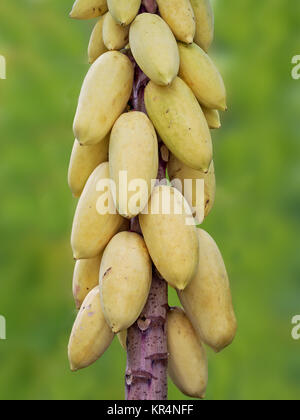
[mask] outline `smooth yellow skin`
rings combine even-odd
[[[151,82],[147,85],[145,92],[145,103],[147,111],[150,118],[163,141],[172,153],[181,161],[191,168],[207,172],[212,161],[213,151],[211,136],[206,119],[201,108],[192,91],[183,80],[177,77],[171,85],[167,87],[161,87]]]
[[[195,35],[194,42],[201,47],[204,51],[208,51],[213,41],[214,37],[214,16],[213,11],[210,0],[190,0],[192,7],[194,11],[196,22],[196,31]]]
[[[204,216],[207,217],[211,211],[213,207],[215,199],[216,187],[216,181],[215,176],[214,163],[212,162],[209,169],[208,173],[206,174],[203,172],[192,169],[188,167],[177,159],[173,154],[168,163],[168,173],[172,182],[177,179],[181,182],[182,187],[182,191],[184,196],[191,207],[196,208],[197,203],[196,196],[196,182],[193,181],[204,179],[204,203],[201,203],[201,207],[204,204]],[[188,183],[184,183],[185,180],[193,180],[192,186]],[[193,215],[194,217],[197,211],[200,215],[201,208],[197,208]]]
[[[156,14],[144,13],[137,16],[130,28],[129,38],[131,50],[134,57],[139,66],[150,79],[157,84],[162,86],[166,86],[170,84],[178,74],[179,66],[179,55],[176,40],[171,30],[164,20]]]
[[[139,11],[141,4],[141,0],[107,0],[108,7],[110,12],[113,17],[120,25],[125,26],[129,25],[133,21],[137,15]]]
[[[196,25],[194,12],[191,6],[190,0],[156,0],[159,8],[160,14],[169,26],[178,41],[184,42],[188,44],[192,43],[194,39],[196,29]]]
[[[109,11],[104,18],[103,31],[103,40],[104,44],[108,50],[119,50],[123,48],[128,44],[129,36],[129,26],[120,26],[112,16]]]
[[[116,235],[110,242],[106,248],[102,260],[100,270],[100,286],[101,302],[104,315],[113,332],[117,333],[126,329],[133,325],[140,315],[146,303],[149,294],[152,278],[152,264],[144,241],[140,235],[132,232],[123,232]]]
[[[221,128],[221,124],[220,115],[218,111],[219,110],[209,109],[205,107],[202,107],[202,109],[206,118],[208,125],[210,129],[217,129]]]
[[[110,139],[109,156],[110,176],[116,185],[116,196],[114,200],[119,213],[123,216],[129,218],[135,217],[139,213],[144,210],[152,191],[151,180],[156,179],[158,170],[158,143],[155,130],[149,118],[143,112],[129,112],[122,115],[116,122],[112,130]],[[120,193],[120,186],[119,177],[120,171],[127,171],[128,187],[131,182],[138,179],[144,179],[146,188],[133,191],[127,191],[127,197]],[[137,206],[134,197],[138,198],[139,206]],[[138,208],[133,208],[132,204]]]
[[[124,350],[127,350],[127,330],[124,330],[117,334],[118,339],[120,343]]]
[[[73,6],[72,10],[70,14],[70,17],[76,19],[90,19],[95,18],[104,14],[108,9],[106,0],[76,0]]]
[[[94,63],[95,60],[107,51],[107,49],[103,41],[103,29],[104,17],[106,16],[101,16],[100,18],[94,27],[94,28],[91,35],[88,48],[88,59],[90,64]]]
[[[184,290],[194,276],[198,266],[198,254],[199,248],[197,234],[195,225],[187,225],[187,218],[192,219],[192,214],[188,204],[179,191],[174,188],[167,186],[158,186],[154,188],[151,198],[150,197],[148,214],[140,214],[139,218],[141,227],[148,250],[156,267],[165,280],[173,287],[180,290]],[[170,211],[164,211],[168,214],[163,214],[163,203],[169,202],[169,197],[171,197]],[[181,213],[182,214],[176,214],[175,202]]]
[[[110,345],[114,337],[114,335],[106,322],[101,308],[100,297],[100,290],[98,286],[89,293],[84,301],[75,321],[71,335],[68,348],[68,354],[72,372],[89,366],[99,359]]]
[[[185,313],[181,308],[176,307],[171,309],[168,313],[167,326],[169,359],[168,364],[168,371],[171,378],[174,383],[181,392],[190,397],[204,399],[208,381],[208,366],[206,354],[204,347],[198,338],[192,325]]]
[[[235,336],[237,328],[237,323],[233,307],[229,281],[225,266],[220,252],[214,240],[204,230],[198,229],[198,234],[200,251],[199,256],[199,265],[197,273],[189,285],[183,292],[179,292],[179,298],[200,339],[217,352],[230,345]]]
[[[71,240],[74,258],[77,259],[87,259],[95,257],[100,254],[113,236],[117,233],[123,222],[123,218],[117,213],[114,207],[111,192],[108,191],[110,210],[115,210],[115,214],[100,214],[99,209],[99,198],[103,193],[97,190],[98,182],[104,179],[109,179],[109,167],[107,162],[98,166],[94,171],[89,178],[78,203],[74,219]]]
[[[102,257],[102,252],[100,255],[94,258],[88,259],[77,260],[75,266],[73,278],[73,294],[77,310],[80,309],[84,300],[90,291],[94,289],[98,285],[99,281],[100,265]]]
[[[96,144],[103,140],[111,130],[114,123],[124,110],[132,93],[134,72],[133,67],[128,57],[121,53],[116,51],[109,51],[100,56],[92,65],[84,81],[81,91],[73,127],[75,136],[82,145],[91,145]]]
[[[180,66],[179,75],[187,84],[191,88],[199,102],[206,107],[210,109],[215,109],[223,111],[227,110],[226,99],[226,91],[223,80],[217,68],[209,56],[198,46],[194,43],[190,45],[179,43],[180,61]]]
[[[68,175],[68,183],[71,190],[75,198],[79,198],[89,177],[95,168],[102,163],[108,161],[109,135],[103,141],[95,145],[87,146],[82,146],[76,139],[74,143],[70,161]]]

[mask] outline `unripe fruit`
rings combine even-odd
[[[71,190],[75,198],[79,198],[89,177],[95,168],[102,163],[108,161],[109,135],[103,141],[95,145],[87,146],[81,146],[79,142],[75,140],[71,156],[68,174],[68,183]]]
[[[127,329],[137,320],[145,305],[149,294],[152,277],[152,264],[146,247],[144,241],[140,235],[132,232],[123,232],[116,235],[109,243],[104,252],[100,269],[100,282],[101,302],[104,315],[113,332],[116,333]]]
[[[159,85],[165,86],[170,84],[178,74],[179,66],[179,58],[178,47],[174,36],[169,27],[163,19],[157,15],[146,13],[138,15],[138,16],[131,25],[129,37],[131,50],[136,62],[146,75],[154,82]]]
[[[156,267],[165,280],[172,286],[177,289],[182,290],[186,287],[195,275],[198,265],[198,252],[199,248],[197,234],[195,225],[189,225],[188,222],[193,222],[192,214],[187,202],[178,190],[168,186],[159,186],[154,189],[149,202],[148,214],[140,214],[139,218],[141,227],[148,250]]]
[[[107,0],[109,10],[114,19],[122,26],[127,26],[134,20],[138,13],[141,5],[141,0]]]
[[[195,398],[204,398],[207,386],[208,378],[208,364],[205,350],[202,344],[199,340],[191,323],[184,312],[181,308],[171,308],[168,314],[167,326],[169,359],[168,367],[169,375],[176,386],[187,396]]]
[[[110,51],[100,56],[92,65],[83,83],[74,122],[74,132],[75,136],[81,144],[88,145],[96,144],[105,138],[110,131],[114,123],[124,110],[132,92],[134,71],[131,63],[128,57],[117,51]]]
[[[202,109],[206,118],[208,125],[210,129],[219,129],[221,126],[220,115],[218,111],[213,109],[209,109],[203,106],[202,105]]]
[[[70,17],[76,19],[90,19],[95,18],[104,14],[108,9],[106,0],[76,0],[73,6],[72,10],[70,14]]]
[[[124,350],[127,350],[127,330],[124,330],[117,334],[118,339],[120,343]]]
[[[114,337],[114,335],[106,322],[101,308],[100,299],[100,292],[99,287],[95,287],[88,295],[84,301],[80,311],[77,316],[71,335],[68,348],[68,352],[71,369],[73,372],[89,366],[99,359],[110,345]]]
[[[84,300],[90,291],[98,285],[99,281],[100,265],[102,257],[102,252],[100,255],[94,258],[88,259],[77,260],[75,266],[73,278],[73,294],[77,309],[80,309]]]
[[[168,163],[168,171],[171,181],[179,180],[181,183],[183,194],[190,206],[193,210],[193,216],[199,215],[203,214],[204,209],[204,217],[207,217],[212,209],[215,200],[216,184],[214,166],[214,162],[211,163],[208,173],[197,171],[188,167],[177,159],[173,154]],[[201,190],[197,190],[197,180],[204,180],[204,196],[201,197],[202,187]],[[203,220],[198,220],[199,224]],[[175,181],[175,185],[172,183],[176,188],[176,181]]]
[[[149,116],[160,136],[163,141],[172,153],[181,161],[191,168],[207,172],[212,160],[212,146],[211,135],[205,117],[199,104],[191,90],[184,81],[177,77],[171,85],[167,87],[161,87],[151,82],[147,85],[145,92],[145,105]]]
[[[95,257],[101,253],[107,244],[119,229],[122,224],[123,219],[116,211],[110,190],[107,185],[109,181],[109,168],[108,163],[103,163],[96,168],[89,178],[78,203],[74,219],[72,233],[71,242],[75,259],[87,259]],[[103,193],[103,188],[107,189]]]
[[[123,48],[128,44],[129,36],[129,26],[123,26],[119,25],[109,12],[104,16],[103,31],[103,41],[108,50],[119,50]]]
[[[180,66],[179,75],[187,84],[191,88],[199,102],[206,107],[212,109],[216,109],[224,111],[227,109],[226,102],[226,92],[223,80],[217,68],[209,56],[198,46],[194,43],[190,45],[179,43],[180,61]]]
[[[179,298],[200,339],[212,348],[217,352],[221,351],[233,341],[237,329],[237,325],[233,307],[229,281],[223,259],[219,250],[216,244],[209,234],[202,229],[198,229],[198,234],[200,251],[199,256],[199,265],[197,273],[189,285],[183,292],[179,292]]]
[[[193,42],[195,34],[196,28],[195,17],[194,12],[191,6],[190,0],[156,0],[158,4],[160,14],[169,26],[174,34],[177,40],[184,42],[189,44]]]
[[[198,45],[205,51],[207,52],[213,41],[214,35],[214,17],[213,10],[211,5],[210,0],[190,0],[192,7],[194,11],[196,22],[196,30],[194,42]]]
[[[116,196],[114,196],[114,201],[119,212],[123,216],[129,218],[134,217],[142,211],[146,206],[152,190],[151,181],[157,178],[158,166],[158,144],[155,130],[150,120],[144,113],[138,112],[130,112],[122,115],[116,122],[111,133],[109,152],[110,177],[116,183]],[[124,176],[120,171],[126,171],[127,183]],[[144,181],[142,185],[138,180]]]
[[[95,60],[107,51],[107,49],[103,41],[103,29],[104,17],[106,16],[102,16],[98,21],[95,26],[92,32],[89,43],[88,50],[88,56],[89,62],[90,64],[94,63]]]

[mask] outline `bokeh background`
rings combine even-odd
[[[299,249],[300,227],[300,144],[299,137],[300,81],[291,79],[292,57],[300,52],[300,2],[283,0],[215,0],[216,38],[211,54],[222,71],[228,88],[229,110],[223,117],[223,129],[214,135],[215,156],[218,184],[216,206],[204,226],[216,240],[221,248],[230,274],[239,327],[238,335],[233,345],[218,356],[209,352],[210,379],[207,399],[298,399],[300,394],[300,343],[291,339],[291,318],[300,312],[300,266]],[[0,198],[0,313],[7,318],[7,341],[0,341],[0,399],[124,399],[123,379],[126,356],[117,340],[99,362],[85,371],[74,374],[69,373],[66,348],[75,313],[71,292],[73,263],[69,240],[72,218],[76,203],[68,189],[66,176],[72,143],[72,122],[78,96],[83,78],[88,69],[86,51],[93,22],[72,21],[67,17],[73,0],[0,0],[0,53],[7,59],[7,80],[0,80]],[[170,399],[183,399],[182,394],[170,383]],[[171,303],[177,302],[171,292]]]

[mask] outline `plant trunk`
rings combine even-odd
[[[168,307],[168,289],[167,284],[160,276],[154,266],[153,268],[153,278],[150,293],[145,308],[136,323],[128,330],[127,339],[127,358],[126,381],[126,400],[167,400],[167,367],[168,361],[166,320]],[[131,59],[135,67],[135,79],[133,92],[131,100],[132,109],[146,113],[144,101],[144,90],[149,80],[137,65],[132,56]],[[155,0],[143,0],[140,12],[146,12],[155,13],[157,10],[157,5]],[[166,163],[161,157],[160,160],[158,179],[160,180],[165,178]],[[131,231],[142,234],[139,224],[138,217],[131,220]]]

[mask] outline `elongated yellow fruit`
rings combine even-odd
[[[123,48],[128,44],[129,36],[129,26],[122,26],[118,24],[112,16],[109,11],[104,17],[103,32],[103,41],[108,50],[119,50]]]
[[[111,14],[117,22],[121,25],[126,26],[130,24],[134,20],[138,13],[141,5],[141,0],[107,0],[109,10]]]
[[[90,291],[90,292],[85,299],[75,321],[71,335],[68,348],[68,353],[71,370],[74,371],[88,367],[99,359],[110,345],[114,337],[114,335],[105,320],[102,310],[100,300],[100,291],[99,286]]]
[[[124,110],[130,97],[132,91],[134,71],[131,63],[128,57],[117,51],[109,51],[100,56],[92,65],[84,81],[81,91],[74,121],[74,132],[75,136],[81,144],[88,145],[96,144],[105,138],[110,131],[114,123]]]
[[[187,396],[195,398],[204,398],[207,386],[208,378],[208,364],[205,350],[188,318],[182,309],[177,307],[171,309],[168,314],[167,324],[169,361],[168,367],[169,375],[176,386]]]
[[[109,167],[107,162],[98,166],[90,176],[79,200],[74,218],[71,241],[73,253],[75,259],[87,259],[95,257],[101,253],[109,241],[118,231],[124,219],[118,214],[113,203],[111,192],[109,188]]]
[[[214,37],[214,16],[213,11],[210,0],[190,0],[192,6],[194,11],[196,22],[196,26],[195,43],[200,46],[203,50],[207,52],[211,45],[213,41]]]
[[[122,115],[115,124],[112,130],[110,141],[109,154],[110,176],[115,183],[116,187],[116,194],[114,197],[114,201],[119,212],[123,217],[132,218],[139,214],[146,206],[152,190],[152,180],[156,180],[158,169],[158,143],[155,130],[149,118],[143,112],[130,112]]]
[[[174,36],[169,27],[163,19],[157,15],[148,13],[143,13],[138,16],[131,25],[129,37],[131,50],[134,57],[139,66],[148,77],[154,82],[159,85],[165,86],[170,84],[178,74],[179,66],[179,58],[178,47]]]
[[[102,257],[102,252],[100,255],[94,258],[88,259],[77,260],[75,266],[73,278],[73,294],[77,310],[80,309],[84,300],[90,291],[94,289],[98,285],[99,281],[100,265]]]
[[[195,225],[187,224],[193,222],[191,211],[188,204],[179,191],[174,188],[167,186],[159,186],[154,189],[151,197],[149,201],[148,212],[139,216],[140,223],[146,244],[152,259],[156,267],[165,280],[172,286],[177,289],[181,290],[185,289],[194,276],[198,266],[198,252],[199,248],[197,234]]]
[[[198,46],[194,43],[190,45],[179,43],[180,61],[180,68],[179,75],[188,85],[191,88],[199,102],[206,107],[212,109],[216,109],[224,111],[227,109],[226,100],[226,92],[223,80],[217,68],[209,56]]]
[[[211,136],[207,122],[200,106],[193,93],[186,83],[177,77],[169,87],[161,87],[151,82],[147,85],[145,92],[145,105],[149,116],[160,136],[163,141],[172,153],[181,161],[191,168],[207,172],[212,160],[212,145]]]
[[[68,180],[69,186],[75,198],[80,196],[89,177],[95,168],[100,164],[108,160],[109,136],[107,136],[103,141],[95,145],[87,146],[81,146],[79,142],[75,140],[71,156],[68,174]]]
[[[94,28],[91,35],[88,48],[88,56],[89,62],[90,64],[94,63],[95,60],[107,51],[107,49],[103,41],[103,29],[104,17],[106,16],[101,16],[100,18],[94,27]]]
[[[208,125],[210,129],[219,129],[221,126],[220,114],[219,113],[217,110],[209,109],[205,107],[202,107],[202,109],[206,118]]]
[[[116,235],[110,242],[106,248],[102,260],[100,270],[100,282],[101,302],[104,315],[113,332],[116,333],[127,329],[138,319],[146,303],[149,294],[152,278],[152,267],[150,258],[145,244],[141,236],[132,232],[123,232]]]
[[[173,154],[168,163],[168,173],[172,182],[172,185],[177,186],[176,180],[180,181],[179,189],[183,194],[193,211],[193,216],[200,215],[204,213],[204,217],[207,217],[211,211],[215,200],[216,185],[214,165],[212,161],[207,175],[203,172],[192,169],[188,167],[177,159]],[[197,180],[204,180],[204,189],[203,187],[203,183],[199,184],[197,189]],[[198,219],[199,223],[203,221]]]
[[[76,19],[90,19],[95,18],[104,14],[108,9],[106,0],[76,0],[73,6],[72,10],[70,14],[70,17]]]
[[[203,229],[198,229],[199,247],[200,247],[198,271],[188,287],[183,292],[179,292],[179,298],[200,339],[212,348],[217,352],[221,351],[233,341],[237,329],[237,325],[233,307],[229,281],[225,266],[220,252],[214,240]]]
[[[196,28],[195,17],[193,9],[191,5],[190,0],[157,0],[158,5],[160,13],[162,17],[170,27],[175,36],[178,41],[181,41],[189,44],[193,42],[195,34]]]

